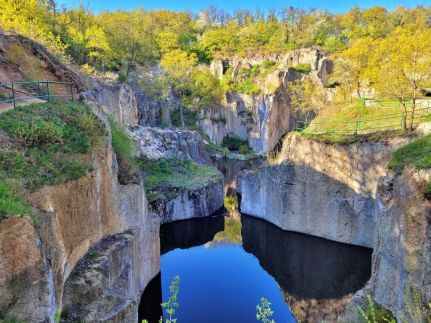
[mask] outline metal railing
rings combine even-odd
[[[34,99],[44,100],[48,101],[53,98],[61,98],[74,100],[74,85],[68,82],[54,81],[24,81],[20,82],[0,83],[0,91],[7,94],[9,95],[6,97],[0,92],[0,104],[13,103],[13,107],[15,108],[17,103]],[[58,94],[59,92],[54,91],[56,86],[60,86],[67,89],[68,93],[66,94]]]
[[[380,118],[365,118],[328,122],[310,121],[312,122],[302,121],[296,121],[296,130],[311,134],[320,134],[335,133],[349,135],[373,133],[373,132],[393,130],[402,130],[407,128],[411,124],[412,111],[408,111],[407,113],[401,113],[384,115]],[[424,104],[418,104],[414,114],[413,126],[415,127],[420,123],[426,121],[431,121],[431,106],[424,107]]]

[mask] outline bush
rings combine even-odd
[[[301,63],[294,66],[294,68],[295,70],[301,73],[307,74],[311,72],[311,65],[306,63]]]
[[[236,136],[226,136],[223,140],[222,146],[227,148],[230,150],[239,151],[241,146],[247,146],[248,148],[248,144],[247,140],[244,140]]]
[[[244,144],[240,146],[239,149],[239,153],[244,154],[244,155],[249,153],[249,148],[248,144]]]
[[[38,117],[33,117],[30,121],[30,125],[24,122],[18,122],[14,128],[12,134],[24,145],[28,147],[41,146],[48,145],[61,142],[62,137],[63,135],[62,128],[51,121],[46,121]]]
[[[3,217],[18,215],[24,215],[30,213],[30,207],[17,192],[17,191],[10,181],[6,180],[0,180],[0,219]]]

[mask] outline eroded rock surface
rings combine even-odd
[[[132,126],[138,124],[138,109],[135,94],[132,88],[127,84],[116,82],[109,82],[97,81],[95,87],[85,92],[81,93],[81,98],[91,105],[95,110],[113,116],[122,126]]]
[[[202,129],[209,137],[212,142],[220,144],[227,135],[233,135],[248,140],[251,148],[257,153],[263,154],[272,150],[283,136],[289,131],[295,129],[297,120],[301,120],[305,118],[292,106],[289,91],[289,82],[303,78],[302,74],[296,71],[293,67],[298,64],[307,64],[311,65],[311,71],[307,76],[319,87],[323,90],[328,83],[328,76],[332,71],[332,64],[328,57],[316,49],[303,49],[290,52],[285,55],[275,55],[266,57],[236,58],[226,61],[214,61],[211,65],[211,72],[220,79],[229,65],[233,69],[233,76],[243,67],[249,68],[253,65],[259,65],[268,60],[277,63],[277,69],[265,77],[260,93],[256,95],[239,94],[230,92],[225,94],[224,102],[220,106],[210,107],[204,110],[201,117],[200,125]]]
[[[142,127],[139,126],[130,128],[133,137],[137,142],[140,149],[138,153],[139,154],[149,159],[171,158],[188,159],[192,160],[200,164],[208,164],[212,162],[209,155],[206,151],[201,136],[198,132],[194,131],[175,129],[165,129],[149,127]]]

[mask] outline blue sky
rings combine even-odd
[[[148,9],[192,10],[195,13],[211,4],[224,9],[231,11],[237,8],[259,9],[264,10],[271,8],[276,8],[292,6],[306,8],[317,8],[330,10],[332,12],[342,12],[346,11],[353,6],[368,7],[377,5],[381,5],[391,9],[399,5],[403,5],[409,7],[413,7],[420,4],[428,6],[431,6],[431,0],[337,0],[274,0],[270,1],[254,0],[164,0],[126,0],[118,1],[96,0],[83,0],[84,5],[91,10],[97,12],[103,10],[130,9],[141,7]],[[61,0],[59,1],[69,7],[73,7],[77,6],[82,2],[79,0]]]

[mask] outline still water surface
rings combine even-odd
[[[169,298],[169,285],[175,276],[179,275],[181,279],[178,301],[179,305],[175,316],[179,323],[221,323],[256,322],[256,306],[262,296],[268,299],[274,312],[272,318],[277,322],[296,322],[292,312],[302,321],[314,322],[319,319],[330,319],[342,310],[350,295],[361,288],[369,278],[371,265],[371,250],[342,244],[310,236],[284,231],[265,221],[242,215],[238,217],[215,216],[210,218],[189,220],[163,225],[160,234],[162,250],[161,265],[161,273],[145,291],[141,304],[141,318],[147,318],[151,323],[157,321],[162,311],[159,304]]]

